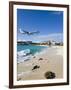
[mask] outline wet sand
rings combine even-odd
[[[19,63],[17,65],[17,72],[18,72],[17,76],[17,80],[34,80],[47,79],[45,77],[45,73],[48,71],[54,72],[56,76],[55,78],[62,78],[63,76],[63,46],[52,46],[54,47],[50,47],[45,50],[41,53],[35,55],[31,57],[31,60],[23,61],[25,62]],[[33,67],[37,65],[40,67],[36,69],[33,69]]]

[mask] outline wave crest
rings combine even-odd
[[[22,62],[26,60],[29,60],[30,59],[32,55],[31,54],[30,49],[27,49],[23,50],[17,52],[17,57],[18,63]]]
[[[27,50],[22,50],[17,52],[17,56],[25,56],[29,54],[30,54],[30,49],[25,49]]]

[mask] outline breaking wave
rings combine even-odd
[[[30,49],[27,49],[23,50],[17,52],[17,57],[18,63],[25,61],[30,59],[32,55],[31,54]]]

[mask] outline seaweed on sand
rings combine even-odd
[[[43,58],[39,58],[39,60],[43,60]]]
[[[38,68],[41,68],[39,67],[41,66],[35,65],[32,70],[34,70]]]

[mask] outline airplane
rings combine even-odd
[[[19,29],[19,32],[22,34],[32,35],[38,33],[39,33],[39,31],[31,32],[30,32],[23,30]]]

